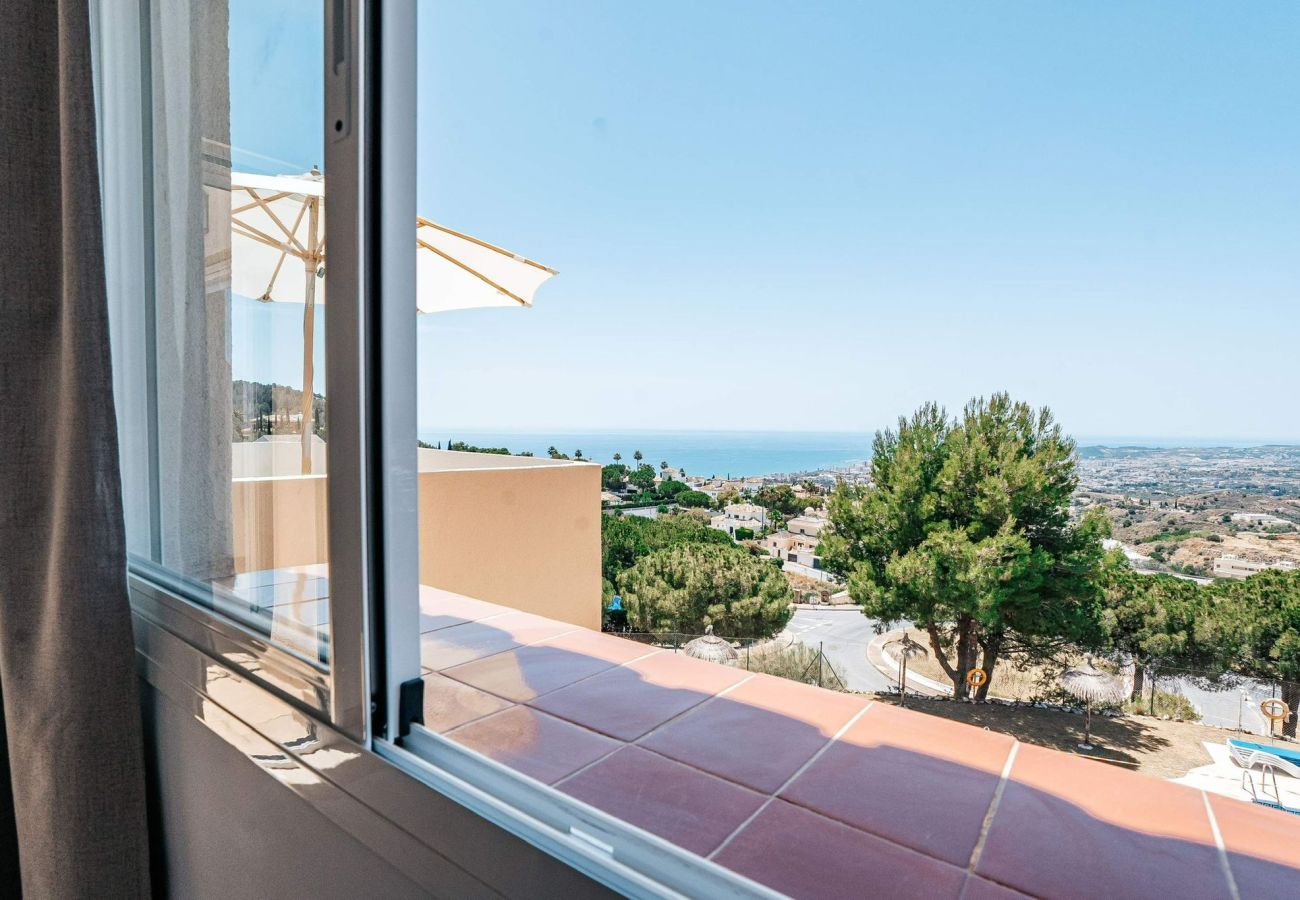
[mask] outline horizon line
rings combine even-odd
[[[452,432],[526,436],[565,435],[579,435],[590,436],[635,434],[654,435],[761,434],[806,435],[830,434],[873,437],[878,430],[850,430],[826,428],[793,429],[771,428],[651,428],[615,427],[578,427],[530,428],[478,426],[454,426],[441,425],[434,427],[416,426],[419,435],[437,435]],[[1195,441],[1202,450],[1216,447],[1241,448],[1272,446],[1300,446],[1300,437],[1289,437],[1170,435],[1076,435],[1066,432],[1066,436],[1082,446],[1125,447],[1143,447],[1148,442],[1168,443],[1179,441]]]

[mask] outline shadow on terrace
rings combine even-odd
[[[798,896],[1013,897],[1022,894],[1081,897],[1228,897],[1274,897],[1291,896],[1300,874],[1300,818],[1029,745],[997,733],[847,695],[698,660],[449,592],[422,591],[421,652],[426,673],[425,726],[446,738],[779,891]]]

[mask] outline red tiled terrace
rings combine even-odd
[[[1300,896],[1300,818],[1016,741],[1010,737],[882,703],[724,666],[433,588],[421,587],[421,637],[426,727],[571,796],[781,892],[800,897],[892,896],[938,898],[1085,897],[1273,898]]]

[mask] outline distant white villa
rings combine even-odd
[[[821,533],[828,523],[827,519],[817,514],[813,508],[807,508],[802,515],[791,518],[787,523],[786,528],[763,539],[762,545],[771,556],[807,569],[820,571],[822,567],[822,560],[816,553]]]
[[[713,517],[710,522],[711,527],[724,532],[734,537],[737,529],[746,528],[756,533],[766,528],[768,524],[768,514],[765,508],[755,504],[740,503],[726,505],[722,513]]]

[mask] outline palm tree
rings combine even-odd
[[[634,460],[639,464],[643,458],[643,454],[640,450],[636,450],[633,455]]]
[[[575,451],[574,456],[575,459],[583,459],[583,452],[579,449]]]
[[[660,466],[661,471],[666,470],[669,466],[666,460],[665,461],[661,461]]]
[[[612,457],[615,464],[617,464],[622,460],[621,453],[615,452]]]

